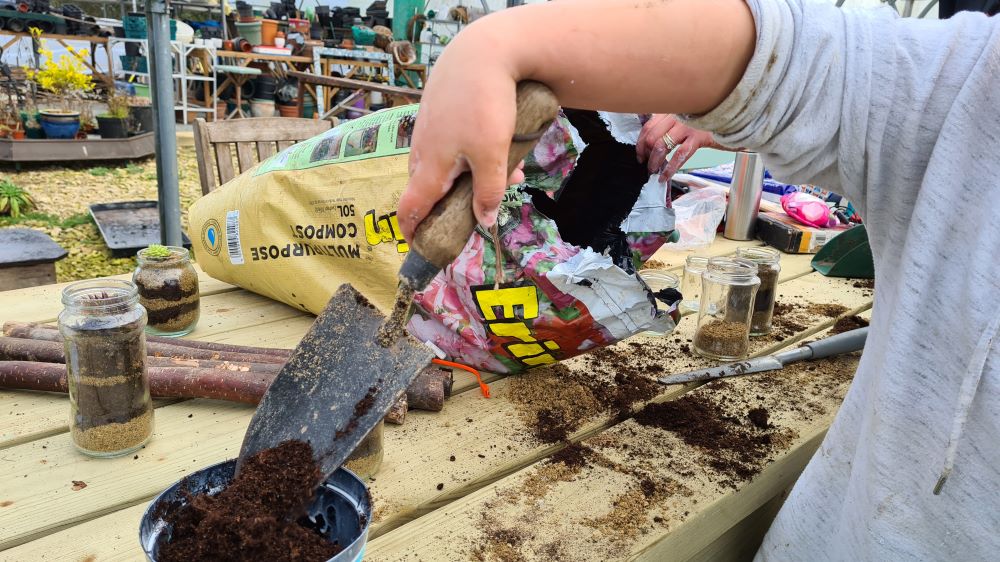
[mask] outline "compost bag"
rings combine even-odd
[[[667,202],[666,186],[651,178],[635,157],[635,146],[612,137],[605,119],[594,112],[564,110],[525,162],[526,182],[507,191],[494,232],[477,229],[459,257],[414,298],[414,312],[407,327],[411,335],[434,346],[453,359],[488,371],[508,373],[555,362],[650,329],[668,333],[675,325],[679,293],[657,301],[635,272],[667,239],[673,228],[673,213]],[[352,121],[284,150],[197,201],[190,210],[189,221],[197,261],[208,275],[313,313],[320,312],[339,285],[349,282],[384,312],[392,306],[399,267],[408,249],[394,212],[408,178],[407,162],[417,105],[387,109]]]

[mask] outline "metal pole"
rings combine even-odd
[[[174,116],[174,87],[172,74],[173,70],[168,11],[168,0],[148,0],[146,8],[152,103],[156,123],[155,144],[161,238],[163,244],[177,246],[182,244],[175,121]]]

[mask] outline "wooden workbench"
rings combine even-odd
[[[852,356],[814,366],[698,387],[694,385],[663,387],[651,402],[698,399],[736,410],[750,403],[769,409],[771,448],[750,481],[719,473],[701,449],[684,443],[674,433],[613,416],[602,404],[567,439],[584,445],[586,463],[573,469],[550,458],[567,445],[536,439],[514,391],[538,374],[490,378],[493,398],[483,399],[471,376],[456,374],[455,392],[442,413],[410,412],[403,426],[386,426],[385,462],[371,488],[376,508],[366,560],[494,560],[741,559],[753,552],[781,500],[821,440],[845,392],[857,360]],[[141,560],[142,555],[137,538],[139,520],[151,497],[192,471],[235,456],[253,408],[210,400],[158,400],[155,437],[139,455],[107,460],[87,458],[73,450],[67,431],[68,404],[66,397],[32,392],[0,392],[0,560]],[[302,312],[201,275],[202,319],[192,338],[229,343],[293,347],[313,320]],[[826,331],[837,319],[806,306],[833,303],[845,306],[839,317],[868,313],[872,293],[849,280],[825,278],[811,271],[808,256],[783,255],[778,302],[801,305],[793,332],[780,340],[769,336],[753,342],[753,354],[767,353]],[[644,350],[635,364],[653,364],[667,372],[710,364],[683,351],[693,332],[694,317],[685,317],[672,335],[657,338],[637,336],[614,347],[625,355]],[[0,293],[0,321],[53,321],[61,308],[58,285]],[[586,356],[564,362],[571,373],[601,373]],[[677,273],[686,253],[661,251],[655,258]],[[722,239],[709,248],[713,255],[730,255],[738,244]],[[552,396],[562,391],[556,379]]]

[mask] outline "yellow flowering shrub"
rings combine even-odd
[[[29,69],[27,73],[28,77],[37,83],[42,89],[47,90],[63,98],[64,102],[75,95],[84,92],[91,91],[94,87],[93,79],[91,75],[84,72],[86,68],[84,62],[89,54],[88,49],[75,49],[71,46],[67,48],[69,54],[62,54],[56,62],[52,51],[44,47],[44,40],[40,39],[42,31],[37,28],[31,28],[31,36],[41,44],[38,51],[42,58],[40,69]]]

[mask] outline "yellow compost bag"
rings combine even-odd
[[[347,282],[360,289],[379,309],[388,310],[394,296],[397,271],[407,248],[398,224],[395,210],[408,178],[407,166],[410,138],[417,105],[389,109],[362,119],[350,121],[312,139],[294,145],[200,199],[190,208],[189,221],[194,250],[199,265],[211,276],[314,313],[321,311],[338,286]]]

